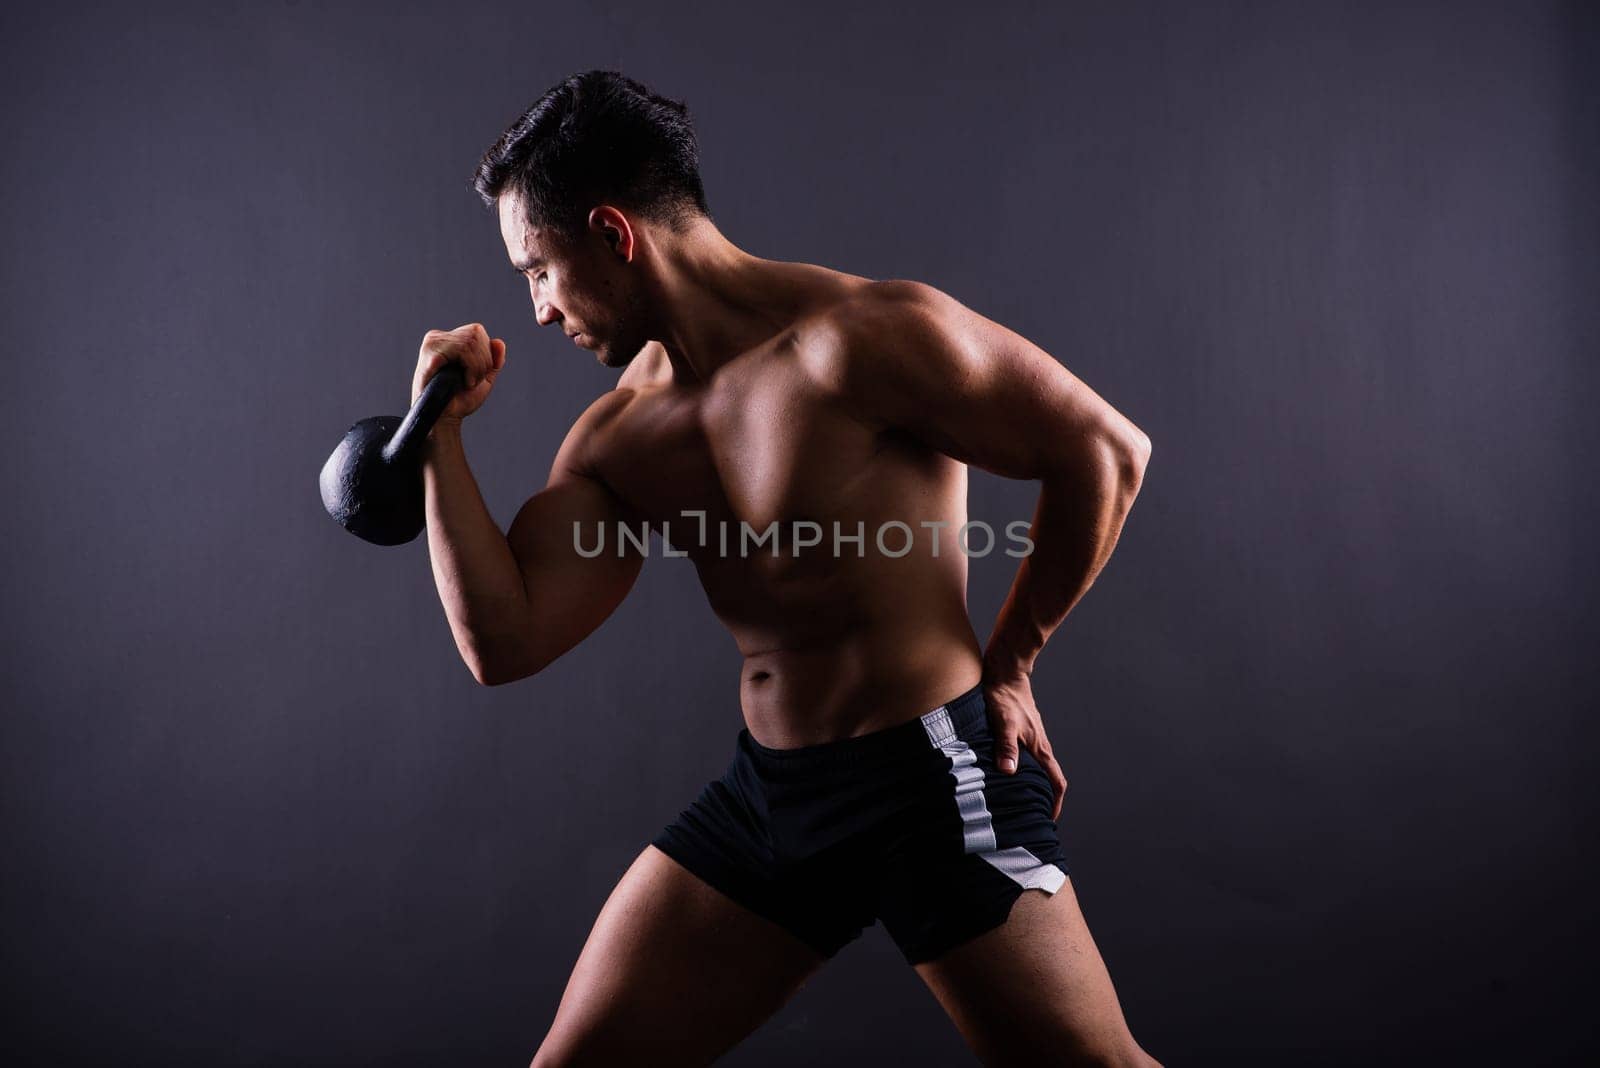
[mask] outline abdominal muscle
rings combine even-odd
[[[927,620],[906,619],[904,626],[872,625],[818,644],[759,652],[746,657],[741,674],[740,698],[746,724],[754,741],[771,748],[788,749],[845,739],[898,725],[923,714],[971,689],[982,678],[981,654],[970,626],[963,618],[958,625],[930,626]]]

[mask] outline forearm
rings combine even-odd
[[[460,653],[480,682],[493,671],[499,652],[519,630],[528,613],[527,595],[519,568],[507,538],[490,515],[466,459],[459,425],[439,424],[433,431],[423,453],[426,527],[432,570],[443,607]]]
[[[1051,635],[1094,582],[1113,550],[1140,486],[1149,445],[1125,446],[1108,442],[1089,450],[1078,460],[1041,478],[1041,492],[1029,533],[1034,548],[1020,566],[984,653],[985,673],[993,677],[1031,673],[1036,658]]]

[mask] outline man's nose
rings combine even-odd
[[[540,326],[544,326],[556,321],[559,317],[552,305],[547,303],[542,305],[536,304],[536,320]]]

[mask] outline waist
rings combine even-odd
[[[921,759],[938,758],[944,746],[961,736],[988,735],[987,709],[981,681],[903,722],[856,735],[809,745],[779,748],[757,742],[748,729],[741,730],[737,744],[764,780],[776,782],[814,778],[831,774],[857,776],[876,767]]]
[[[846,740],[903,724],[977,685],[982,676],[981,653],[969,625],[960,634],[924,630],[903,635],[874,632],[851,635],[825,644],[775,650],[747,655],[741,675],[740,701],[750,738],[768,749],[782,750]]]

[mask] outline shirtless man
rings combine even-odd
[[[817,266],[760,259],[731,244],[708,216],[687,109],[614,72],[589,71],[550,89],[483,157],[475,186],[497,215],[511,266],[526,279],[538,323],[558,328],[622,376],[573,423],[547,479],[503,534],[484,505],[463,453],[460,423],[487,400],[507,352],[479,323],[427,334],[415,369],[413,397],[447,360],[463,363],[468,379],[431,434],[424,465],[428,541],[434,576],[459,652],[480,684],[499,685],[534,675],[594,631],[626,596],[642,565],[641,543],[616,532],[653,528],[694,563],[712,608],[742,651],[741,729],[732,763],[631,865],[600,912],[533,1065],[709,1064],[781,1007],[823,962],[878,919],[985,1064],[1155,1064],[1133,1039],[1067,877],[1055,825],[1065,786],[1029,686],[1039,650],[1105,564],[1140,485],[1151,444],[1141,431],[1041,349],[926,284],[863,278]],[[986,647],[978,644],[966,611],[965,521],[968,464],[1042,487],[1021,566]]]

